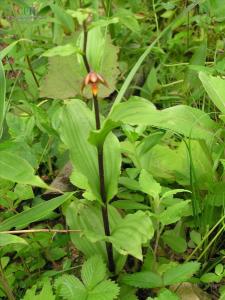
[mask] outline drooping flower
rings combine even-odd
[[[90,71],[85,78],[82,84],[82,92],[85,86],[86,87],[87,85],[91,85],[92,94],[95,96],[98,94],[99,86],[99,84],[102,84],[108,87],[108,85],[106,81],[102,76],[97,73],[93,71]]]

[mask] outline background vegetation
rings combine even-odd
[[[166,300],[189,299],[225,299],[224,239],[225,151],[224,129],[225,111],[225,39],[225,4],[223,0],[145,0],[110,0],[94,1],[58,0],[36,1],[22,0],[0,2],[0,206],[0,299],[85,300],[124,300],[151,299]]]

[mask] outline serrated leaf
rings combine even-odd
[[[161,276],[156,273],[144,271],[145,272],[140,272],[132,274],[127,274],[121,277],[122,284],[123,283],[127,285],[132,286],[139,288],[154,288],[161,287],[163,286],[163,282]]]
[[[48,72],[44,79],[41,82],[40,93],[41,97],[65,99],[73,97],[81,94],[81,88],[83,80],[87,73],[83,63],[82,56],[73,54],[75,55],[63,57],[53,57],[49,58],[49,63]],[[108,87],[101,85],[99,88],[99,98],[104,98],[110,95],[115,89],[116,82],[119,72],[117,58],[118,48],[112,44],[110,37],[103,34],[100,28],[95,28],[90,30],[88,35],[87,52],[88,60],[92,70],[99,73],[108,83]],[[88,85],[83,92],[83,96],[86,98],[92,98],[91,88]],[[78,49],[82,49],[82,35],[78,40],[76,46]]]
[[[196,262],[189,262],[181,264],[180,264],[176,266],[172,267],[167,271],[164,273],[163,278],[164,285],[170,285],[179,283],[184,282],[191,278],[199,269],[200,267],[200,263]]]
[[[90,291],[89,290],[87,300],[112,300],[117,299],[118,293],[119,295],[119,290],[120,290],[117,284],[114,282],[110,280],[105,280],[100,283]]]
[[[167,289],[163,289],[159,294],[158,297],[154,298],[156,300],[180,300],[180,298],[173,292]]]
[[[38,289],[37,285],[35,285],[30,289],[27,290],[25,295],[23,299],[21,300],[55,300],[56,298],[54,294],[53,293],[50,281],[48,279],[43,285],[43,286],[40,293],[39,291],[38,295],[37,293]]]
[[[121,254],[125,255],[129,254],[141,260],[142,260],[142,244],[147,242],[153,237],[154,231],[153,225],[149,216],[146,212],[138,211],[135,213],[126,215],[125,217],[119,224],[111,233],[111,236],[107,238],[113,245],[117,250]]]
[[[106,266],[101,257],[99,256],[94,256],[90,258],[83,264],[81,272],[81,277],[83,282],[89,290],[93,288],[100,282],[105,279],[106,273]]]
[[[58,278],[55,282],[55,286],[57,294],[61,296],[63,299],[68,300],[72,300],[70,299],[77,300],[87,300],[87,291],[85,287],[79,279],[74,276],[70,275],[63,275],[62,277]]]

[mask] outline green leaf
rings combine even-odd
[[[85,87],[82,94],[81,91],[81,87],[84,79],[87,74],[81,55],[77,54],[78,55],[74,55],[62,57],[58,56],[52,57],[49,58],[49,63],[48,72],[41,82],[40,91],[41,97],[67,99],[81,94],[86,98],[92,98],[92,94],[90,86]],[[92,70],[99,73],[108,83],[108,87],[100,84],[99,89],[98,98],[104,98],[110,95],[116,88],[116,83],[119,72],[117,57],[119,48],[113,45],[110,37],[105,35],[101,30],[101,28],[94,28],[89,31],[88,37],[87,52],[88,60]],[[82,34],[75,45],[79,49],[83,49],[83,38]],[[71,42],[73,45],[73,40]]]
[[[164,273],[163,278],[164,285],[170,285],[179,283],[184,282],[191,278],[199,269],[200,267],[200,263],[196,262],[188,262],[170,268],[169,270]]]
[[[79,279],[72,275],[64,275],[56,279],[55,284],[57,295],[61,296],[63,299],[68,300],[87,300],[87,291],[85,287]]]
[[[27,244],[27,243],[24,239],[19,237],[15,235],[10,234],[0,233],[0,247],[1,247],[11,244]]]
[[[60,278],[57,279],[55,285],[57,292],[63,299],[68,300],[112,300],[116,299],[119,292],[119,288],[115,282],[108,280],[104,280],[106,273],[106,268],[101,258],[96,256],[90,258],[86,261],[82,267],[81,276],[84,281],[85,287],[80,280],[73,276],[69,275],[64,275]],[[98,270],[100,272],[98,275]],[[100,266],[97,265],[100,263]]]
[[[118,285],[114,282],[110,280],[105,280],[100,283],[90,291],[89,291],[88,295],[87,300],[112,300],[117,299],[117,297],[119,293],[119,289]]]
[[[199,77],[206,91],[213,102],[220,111],[224,114],[225,114],[225,80],[219,77],[215,77],[207,74],[203,72],[199,72]]]
[[[111,203],[114,207],[127,210],[149,210],[150,208],[149,206],[144,204],[140,203],[130,200],[116,200],[118,201],[114,201]]]
[[[123,9],[119,9],[116,14],[116,15],[119,19],[121,24],[122,24],[132,31],[132,32],[139,33],[140,31],[140,27],[138,22],[135,18],[135,15],[133,14],[128,10]]]
[[[40,293],[39,291],[38,295],[37,292],[39,289],[37,286],[38,285],[35,285],[30,289],[27,290],[25,295],[23,299],[21,300],[55,300],[56,298],[53,294],[53,293],[50,281],[48,279],[43,285],[43,286]]]
[[[120,90],[115,100],[110,112],[111,113],[114,109],[121,101],[123,98],[125,93],[133,79],[133,78],[140,67],[144,61],[148,56],[157,43],[163,36],[167,34],[169,30],[177,28],[177,24],[179,20],[183,20],[181,19],[196,6],[202,1],[200,0],[196,0],[196,1],[185,8],[180,15],[179,14],[175,20],[174,18],[174,21],[169,23],[169,24],[164,30],[160,32],[156,39],[151,43],[139,58],[129,73]]]
[[[139,181],[140,187],[142,192],[143,192],[153,197],[153,198],[157,198],[161,192],[161,187],[159,183],[155,180],[151,174],[144,169],[142,169],[140,174]]]
[[[132,274],[127,274],[121,277],[122,284],[123,283],[127,285],[132,286],[139,288],[154,288],[161,287],[163,286],[163,282],[161,276],[156,273],[144,271],[145,272],[140,272]]]
[[[61,25],[65,26],[68,31],[73,32],[74,32],[74,25],[73,18],[68,14],[67,14],[65,10],[59,6],[55,4],[51,4],[50,6],[54,14],[56,19],[61,23]]]
[[[107,135],[112,129],[117,127],[122,124],[154,126],[162,129],[166,129],[183,135],[187,137],[198,139],[212,140],[215,134],[215,130],[217,127],[216,123],[211,120],[209,116],[202,111],[185,105],[179,105],[162,110],[163,111],[156,110],[154,106],[147,100],[137,97],[132,97],[129,101],[118,104],[108,116],[104,122],[101,130],[92,132],[89,139],[91,143],[98,145],[103,143]]]
[[[153,298],[147,298],[147,300],[153,299],[158,300],[180,300],[180,299],[176,294],[171,291],[167,289],[162,289],[159,293],[159,295],[157,297]]]
[[[173,250],[178,253],[184,253],[186,251],[187,247],[187,243],[185,239],[179,236],[175,235],[174,231],[172,230],[168,230],[167,232],[166,230],[162,236],[162,238],[165,244],[166,244]]]
[[[2,50],[0,52],[0,60],[1,60],[11,52],[16,45],[20,42],[26,41],[27,42],[32,42],[31,40],[27,39],[20,39],[18,40],[13,42],[6,47]]]
[[[57,46],[48,50],[44,52],[41,56],[49,57],[58,56],[67,56],[71,55],[75,53],[81,53],[81,50],[74,46],[75,45],[69,44],[65,44],[67,45]]]
[[[150,218],[149,214],[141,211],[137,211],[136,213],[126,215],[124,219],[116,226],[116,228],[111,231],[111,236],[107,238],[113,245],[117,250],[121,254],[125,255],[129,254],[141,260],[143,259],[142,252],[142,244],[146,243],[153,237],[154,231],[153,225]]]
[[[105,279],[106,275],[106,266],[101,257],[99,256],[93,256],[84,263],[82,267],[81,273],[81,277],[83,282],[88,289],[92,289],[93,288],[99,283]]]
[[[182,218],[185,214],[186,216],[187,207],[189,206],[190,200],[186,200],[175,204],[169,207],[157,216],[158,220],[165,226],[166,225],[172,224],[176,222]]]
[[[90,132],[95,126],[94,113],[87,107],[85,103],[79,100],[73,100],[64,106],[61,118],[61,137],[63,141],[70,150],[71,160],[76,172],[76,169],[83,177],[83,182],[80,188],[84,188],[84,183],[86,179],[85,185],[89,187],[88,191],[91,191],[95,196],[98,201],[102,201],[100,194],[98,164],[98,156],[96,147],[95,147],[88,142],[88,137]],[[106,189],[107,201],[111,200],[117,192],[118,178],[119,177],[121,160],[120,147],[118,140],[113,134],[110,134],[107,139],[104,148],[105,183]]]
[[[84,234],[87,233],[92,233],[97,236],[104,237],[104,230],[101,211],[101,207],[97,206],[96,203],[92,203],[88,201],[74,200],[70,205],[66,211],[66,219],[67,223],[71,229],[80,230],[84,233],[83,235],[75,234],[71,233],[71,239],[77,249],[83,253],[88,258],[94,255],[101,255],[105,262],[107,261],[107,257],[105,245],[105,242],[101,240],[94,243]],[[119,213],[115,208],[110,205],[108,205],[109,220],[110,224],[110,229],[112,230],[121,222],[121,217]],[[121,270],[124,265],[126,258],[118,254],[118,253],[114,248],[114,259],[116,263],[117,270]]]
[[[48,188],[48,187],[38,176],[34,175],[34,170],[30,164],[25,160],[14,153],[4,151],[0,151],[0,177],[17,183],[35,185],[33,186],[38,186],[44,188]]]
[[[97,27],[106,27],[110,25],[110,24],[114,24],[119,22],[119,18],[115,17],[107,17],[107,19],[100,19],[91,23],[88,28],[91,29]]]
[[[221,280],[222,279],[220,275],[219,277],[217,274],[210,272],[211,273],[206,273],[201,276],[200,279],[203,283],[210,283],[214,282],[219,283]]]
[[[49,215],[49,213],[67,201],[72,197],[73,193],[66,193],[66,194],[37,205],[29,209],[11,217],[0,223],[0,231],[10,230],[12,228],[18,228],[16,229],[23,228],[33,222],[35,222]]]
[[[6,86],[6,82],[4,68],[2,63],[0,59],[0,137],[1,139],[3,129],[3,125],[5,114],[5,104]]]

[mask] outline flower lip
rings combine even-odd
[[[106,81],[102,76],[97,73],[93,71],[90,71],[86,76],[82,84],[81,90],[83,91],[84,87],[88,86],[86,85],[91,85],[92,93],[96,96],[99,90],[98,85],[101,84],[106,85],[104,86],[108,87],[108,85]]]

